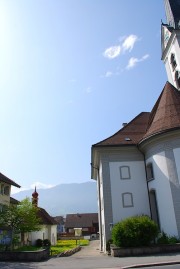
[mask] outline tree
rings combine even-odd
[[[1,212],[0,213],[0,226],[3,226],[11,229],[12,231],[12,240],[14,239],[16,234],[21,234],[21,240],[23,243],[24,239],[24,233],[28,232],[37,231],[41,229],[40,224],[40,219],[38,216],[38,208],[33,205],[32,204],[29,198],[27,198],[23,200],[16,206],[12,205],[5,207],[3,211]]]

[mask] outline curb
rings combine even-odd
[[[140,264],[136,264],[123,267],[120,269],[128,269],[135,268],[150,267],[158,266],[171,265],[180,264],[180,261],[172,261],[168,262],[158,262],[154,263]]]

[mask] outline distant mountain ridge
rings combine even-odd
[[[72,213],[94,213],[98,212],[97,205],[97,191],[95,182],[84,182],[86,183],[81,183],[61,184],[51,188],[47,189],[36,189],[39,195],[38,206],[43,208],[52,216],[64,215]],[[34,190],[30,189],[30,190],[21,191],[21,192],[10,195],[16,199],[20,201],[27,197],[32,198],[32,194]]]

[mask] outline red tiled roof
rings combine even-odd
[[[146,133],[143,138],[147,138],[150,136],[177,128],[180,128],[180,92],[172,85],[168,82],[167,82],[163,90],[156,103],[151,112],[151,113],[148,126]]]
[[[138,143],[139,141],[144,135],[145,134],[149,118],[150,113],[148,112],[142,112],[129,123],[126,125],[116,133],[108,138],[98,143],[93,145],[94,146],[96,147],[101,146],[109,146],[128,145],[134,145]]]
[[[68,228],[82,228],[93,227],[93,224],[97,224],[98,222],[98,213],[85,213],[81,214],[77,213],[78,214],[67,214],[66,217],[65,227]]]
[[[180,128],[180,92],[173,86],[168,81],[165,85],[163,90],[153,108],[151,112],[143,112],[134,118],[131,122],[126,125],[115,134],[102,141],[98,143],[93,145],[92,147],[110,146],[136,145],[143,140],[157,134],[175,129]]]
[[[1,181],[10,185],[12,185],[19,188],[22,187],[16,183],[12,180],[7,177],[1,173],[0,174],[0,183]]]

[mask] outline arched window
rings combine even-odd
[[[173,52],[171,55],[170,62],[172,66],[173,71],[175,69],[177,65],[175,57],[175,55]]]
[[[177,88],[180,88],[180,72],[178,71],[176,71],[175,74],[175,80]]]
[[[133,207],[134,206],[133,201],[133,197],[132,193],[126,192],[127,193],[123,193],[122,196],[122,201],[123,207]]]
[[[118,169],[120,169],[120,178],[123,179],[131,179],[130,171],[130,167],[128,166],[122,166]]]
[[[153,180],[154,178],[153,166],[152,163],[148,163],[146,167],[147,177],[148,182],[149,180]]]

